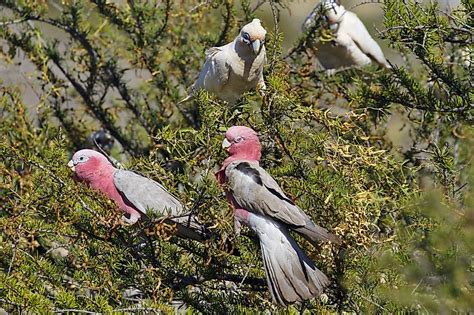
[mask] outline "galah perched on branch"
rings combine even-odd
[[[322,67],[327,70],[333,71],[338,69],[356,66],[363,66],[369,64],[373,61],[387,69],[391,68],[377,42],[371,36],[362,22],[356,14],[345,9],[339,2],[339,0],[322,0],[312,11],[305,20],[303,27],[304,31],[311,28],[318,17],[322,15],[331,31],[333,32],[334,38],[332,41],[320,41],[316,43],[310,43],[310,47],[314,48],[315,55]]]
[[[129,218],[123,217],[123,219],[126,223],[133,224],[137,222],[140,218],[150,212],[157,213],[164,217],[170,217],[166,222],[176,224],[177,228],[177,235],[197,240],[201,240],[205,238],[207,234],[207,230],[200,224],[199,224],[194,216],[186,215],[184,207],[178,199],[171,194],[159,183],[130,171],[115,168],[107,158],[102,153],[87,149],[78,151],[74,154],[68,165],[74,172],[78,179],[87,183],[90,187],[101,192],[114,201],[120,210],[128,214]]]
[[[222,146],[228,151],[230,156],[225,160],[222,167],[216,175],[219,182],[228,188],[227,195],[229,202],[234,208],[236,230],[237,234],[242,223],[250,227],[259,237],[262,254],[267,277],[268,286],[274,301],[282,305],[286,305],[298,301],[303,301],[320,295],[329,282],[328,278],[317,268],[289,234],[289,229],[294,230],[312,242],[323,240],[328,240],[336,243],[340,242],[338,238],[313,222],[281,189],[274,179],[259,165],[261,154],[261,146],[256,132],[249,128],[242,126],[234,126],[227,130]]]
[[[255,19],[242,28],[240,34],[231,42],[223,46],[210,48],[206,53],[206,60],[204,65],[197,80],[192,87],[189,96],[182,100],[181,103],[191,99],[196,91],[203,89],[214,94],[223,101],[233,104],[246,92],[253,89],[263,90],[266,88],[263,76],[263,67],[266,61],[265,44],[264,46],[266,31],[262,26],[259,19]]]

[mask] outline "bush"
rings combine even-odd
[[[287,311],[339,312],[466,311],[474,309],[468,293],[472,290],[472,172],[463,171],[471,168],[473,107],[470,77],[472,70],[472,4],[467,0],[451,13],[443,13],[436,4],[394,1],[384,2],[385,30],[379,33],[406,60],[391,71],[377,70],[375,66],[342,71],[333,76],[308,70],[309,59],[304,52],[305,36],[288,56],[281,48],[282,33],[268,24],[266,81],[268,89],[264,98],[251,91],[233,109],[202,91],[192,103],[177,105],[197,76],[204,59],[204,49],[231,41],[242,25],[257,14],[248,1],[189,2],[179,5],[172,1],[131,1],[121,5],[103,1],[67,1],[54,9],[38,1],[2,1],[4,25],[0,30],[5,64],[25,63],[36,68],[27,82],[39,101],[29,107],[19,88],[5,84],[1,87],[0,207],[0,306],[7,311],[40,313],[73,311],[106,312],[119,311],[170,312],[183,303],[191,311],[207,313],[235,313],[267,310],[284,311],[271,303],[258,247],[248,230],[236,239],[233,233],[233,214],[213,176],[226,156],[220,147],[225,129],[239,123],[257,129],[264,145],[262,165],[275,177],[285,191],[319,224],[340,235],[344,244],[340,247],[323,242],[317,249],[298,237],[306,252],[333,281],[324,298],[289,307]],[[111,153],[126,166],[160,182],[198,214],[200,219],[212,226],[214,238],[203,243],[177,238],[167,227],[154,220],[124,227],[113,203],[82,184],[74,182],[66,165],[73,151],[86,146],[88,134],[97,129],[107,130],[117,142]],[[398,118],[407,125],[412,146],[398,151],[387,136],[387,121]],[[286,4],[269,1],[275,20]]]

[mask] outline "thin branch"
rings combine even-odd
[[[13,245],[14,249],[13,248],[13,253],[9,266],[7,273],[7,277],[9,277],[11,272],[14,261],[16,258],[17,251],[18,249],[17,247],[20,240],[20,234],[22,226],[22,223],[20,223],[17,229],[17,237]]]
[[[232,2],[230,1],[226,1],[225,4],[226,11],[226,15],[224,17],[224,23],[225,21],[224,27],[220,35],[218,41],[213,45],[216,46],[220,46],[225,44],[225,40],[230,29],[231,23],[233,19],[232,16]]]
[[[227,274],[216,274],[211,276],[182,276],[182,280],[178,283],[174,285],[174,289],[181,289],[189,285],[201,284],[208,281],[218,280],[223,281],[228,281],[233,282],[237,284],[245,284],[250,285],[256,287],[266,287],[267,283],[266,279],[253,277],[247,277],[239,275]]]
[[[89,311],[78,309],[56,309],[52,312],[55,313],[68,313],[72,312],[74,313],[91,314],[96,314],[98,315],[102,313],[100,313]]]
[[[352,5],[352,6],[348,9],[352,11],[354,9],[360,6],[366,5],[369,4],[383,4],[383,1],[379,0],[372,0],[368,1],[363,1],[363,2]]]
[[[89,84],[87,88],[85,88],[68,72],[64,68],[58,59],[53,56],[49,56],[50,60],[57,66],[62,73],[72,85],[83,99],[86,104],[103,125],[104,125],[126,150],[134,155],[137,149],[129,144],[129,141],[124,138],[118,129],[114,126],[112,121],[107,116],[105,112],[100,109],[100,105],[95,102],[92,97],[92,93],[90,93],[92,81],[92,76],[94,72],[93,67],[97,68],[97,56],[94,50],[85,37],[76,30],[70,28],[70,27],[52,19],[45,19],[38,16],[27,16],[24,21],[34,30],[34,26],[29,23],[32,20],[45,23],[59,28],[69,33],[72,37],[76,36],[79,41],[90,55],[91,68],[91,73],[88,80]],[[22,46],[21,48],[28,53],[32,53],[32,51]],[[44,65],[34,63],[39,68]],[[52,74],[51,69],[47,76],[51,77]],[[42,46],[45,47],[45,42],[42,40]],[[25,14],[21,11],[18,11],[19,14]]]
[[[142,307],[129,307],[131,308],[116,309],[112,311],[115,312],[134,312],[141,311],[139,312],[148,311],[152,311],[158,314],[164,313],[162,312],[164,311],[156,308]]]
[[[256,11],[267,1],[265,0],[259,0],[253,7],[251,10],[251,13],[255,13],[255,11]]]
[[[0,22],[0,27],[1,27],[17,24],[23,23],[29,20],[27,19],[29,18],[23,18],[14,20],[8,21],[6,21]]]
[[[202,2],[198,4],[191,8],[188,12],[191,13],[197,10],[203,6],[207,6],[213,2],[211,0],[207,0],[204,2]]]
[[[0,298],[0,302],[6,303],[10,305],[17,306],[23,308],[26,306],[22,304],[20,304],[6,300],[7,299]]]
[[[358,296],[372,304],[376,306],[382,310],[383,310],[388,313],[389,313],[389,310],[385,308],[379,304],[374,301],[370,299],[369,298],[357,293],[353,293],[357,296]]]
[[[280,18],[279,10],[276,6],[274,2],[274,0],[271,0],[270,3],[271,10],[273,18],[274,26],[274,37],[272,51],[272,55],[270,65],[270,73],[272,73],[273,72],[276,61],[276,57],[277,53],[276,54],[278,42],[277,41],[279,34],[279,16]]]

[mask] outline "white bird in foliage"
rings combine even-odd
[[[378,44],[371,36],[362,22],[356,14],[347,10],[336,0],[322,0],[311,12],[306,19],[303,25],[303,31],[310,29],[321,14],[333,34],[334,39],[330,41],[320,41],[316,43],[311,43],[312,47],[315,51],[315,55],[321,65],[324,69],[333,71],[337,69],[345,68],[355,66],[364,66],[371,63],[372,61],[387,69],[391,68]]]
[[[259,19],[255,19],[242,28],[240,34],[231,42],[226,45],[219,47],[213,47],[207,50],[206,55],[206,60],[203,68],[200,73],[199,77],[192,87],[189,96],[182,100],[180,103],[184,102],[192,98],[194,93],[200,89],[204,89],[214,94],[223,101],[233,104],[240,98],[242,94],[252,89],[265,90],[266,87],[263,76],[263,67],[266,61],[265,44],[266,31],[262,26]]]

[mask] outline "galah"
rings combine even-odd
[[[260,91],[264,91],[266,87],[263,76],[263,67],[266,61],[265,44],[265,40],[266,30],[263,28],[259,19],[254,19],[251,23],[246,24],[241,30],[240,34],[231,42],[221,47],[213,47],[207,50],[205,63],[197,80],[192,87],[189,96],[182,100],[180,103],[184,102],[192,98],[195,92],[202,89],[214,94],[223,101],[233,104],[240,98],[243,93],[256,88]]]
[[[92,188],[101,192],[106,196],[114,201],[120,210],[126,213],[130,218],[123,216],[122,220],[129,224],[134,224],[142,217],[151,212],[156,213],[165,218],[170,217],[164,221],[176,225],[177,229],[177,235],[197,240],[203,240],[207,234],[205,227],[198,223],[196,217],[185,214],[185,209],[181,202],[161,185],[155,181],[130,171],[115,168],[103,154],[89,149],[84,149],[76,152],[68,163],[68,167],[70,167],[78,179],[86,183]]]
[[[383,67],[389,69],[391,68],[377,42],[371,36],[363,23],[356,14],[345,9],[339,2],[339,0],[322,0],[307,17],[303,25],[303,31],[310,29],[321,15],[332,32],[334,39],[331,41],[319,41],[316,43],[310,43],[310,46],[314,52],[316,57],[323,68],[329,71],[356,66],[365,66],[373,61]]]
[[[256,132],[245,126],[235,126],[228,129],[223,142],[223,146],[229,153],[221,168],[216,174],[218,181],[227,188],[227,199],[234,209],[235,223],[236,232],[239,233],[241,224],[245,224],[258,235],[269,289],[275,303],[285,305],[319,296],[329,283],[328,279],[314,264],[289,234],[289,228],[313,242],[328,240],[339,244],[339,238],[314,223],[282,190],[277,183],[259,164],[261,156],[261,146]]]

